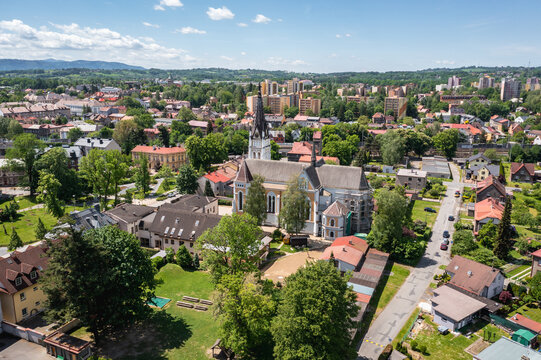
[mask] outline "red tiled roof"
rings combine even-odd
[[[337,157],[325,156],[316,156],[316,160],[318,161],[322,159],[325,161],[332,161],[336,163],[336,164],[340,164],[339,160]],[[299,158],[299,162],[310,163],[311,161],[311,155],[303,155]]]
[[[359,238],[355,236],[346,236],[344,237],[336,238],[330,247],[335,246],[342,246],[344,245],[352,247],[363,252],[364,254],[368,250],[368,246],[367,242],[363,239]]]
[[[313,138],[314,140],[318,140],[322,139],[322,133],[321,131],[317,131],[313,133]]]
[[[312,144],[308,142],[304,141],[302,142],[294,142],[292,148],[293,149],[288,152],[288,154],[311,155],[312,149]]]
[[[162,147],[157,147],[141,145],[137,145],[132,151],[133,152],[143,153],[164,154],[169,154],[182,153],[186,151],[184,148],[180,147],[168,147],[170,148]]]
[[[48,259],[45,255],[47,248],[44,244],[37,244],[39,245],[29,246],[23,251],[15,251],[10,254],[0,257],[0,291],[6,292],[10,294],[14,294],[21,290],[33,285],[37,282],[42,271],[47,267]],[[36,279],[30,279],[30,272],[35,269],[36,269],[38,276]],[[21,278],[22,282],[21,285],[15,286],[15,278]]]
[[[488,188],[488,187],[493,186],[504,196],[506,195],[506,191],[504,185],[499,181],[492,175],[491,175],[484,180],[477,183],[477,188],[476,193],[478,194]]]
[[[539,249],[537,250],[530,255],[537,257],[541,257],[541,249]]]
[[[222,174],[215,171],[216,172],[209,173],[203,176],[205,178],[214,183],[222,182],[225,183],[231,180],[229,178]]]
[[[503,215],[504,207],[498,200],[492,198],[488,198],[484,200],[475,204],[475,220],[478,221],[488,218],[495,218],[501,220]]]
[[[364,303],[369,303],[370,299],[371,299],[371,295],[362,294],[360,293],[356,293],[356,297],[357,301]]]
[[[513,174],[517,173],[523,166],[529,174],[530,176],[534,176],[535,174],[535,165],[532,163],[520,163],[512,162],[511,165],[511,174]]]
[[[479,129],[469,124],[442,124],[442,127],[446,128],[457,129],[463,129],[468,131],[473,135],[478,135],[482,133],[483,132]]]
[[[375,135],[384,134],[388,131],[386,130],[385,130],[375,129],[377,130],[371,129],[366,130],[371,134]]]
[[[537,322],[522,315],[518,313],[508,318],[511,322],[515,323],[535,332],[533,333],[541,334],[541,323]]]
[[[327,247],[321,256],[320,260],[329,260],[332,252],[334,258],[350,265],[354,267],[358,266],[364,254],[363,252],[348,245],[342,245],[338,246],[331,246]]]

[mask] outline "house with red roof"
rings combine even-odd
[[[330,162],[334,164],[339,165],[340,163],[339,159],[337,157],[327,156],[316,156],[316,164],[321,165],[325,164]],[[310,163],[311,161],[311,155],[302,155],[299,159],[298,163],[299,162]]]
[[[516,314],[506,319],[518,325],[523,328],[525,328],[529,330],[535,334],[540,335],[541,333],[541,323],[535,321],[519,313],[516,313]]]
[[[137,145],[131,152],[133,161],[136,162],[143,157],[147,157],[149,169],[157,171],[163,166],[168,166],[174,171],[178,171],[179,167],[187,163],[187,157],[186,150],[181,147],[159,147],[155,146]]]
[[[510,170],[511,174],[511,181],[516,182],[526,182],[533,183],[535,179],[535,165],[532,163],[520,163],[512,162]]]
[[[294,142],[292,148],[287,154],[288,161],[294,162],[298,162],[301,157],[301,156],[306,155],[311,156],[312,152],[312,148],[313,144],[307,141],[303,141],[301,142]]]
[[[541,271],[541,249],[539,249],[532,253],[532,258],[531,277],[532,277],[540,271]]]
[[[497,178],[491,175],[484,180],[477,183],[476,194],[476,201],[480,202],[489,198],[495,199],[501,202],[504,202],[506,197],[506,192],[505,187]]]
[[[202,193],[205,189],[207,180],[209,182],[215,196],[222,195],[233,195],[232,186],[234,178],[231,178],[225,175],[224,173],[217,170],[213,172],[206,174],[198,180]]]
[[[358,270],[361,263],[368,250],[368,245],[365,240],[354,236],[338,237],[329,247],[327,247],[319,259],[324,260],[328,260],[332,257],[334,257],[337,267],[342,272]]]
[[[484,225],[491,221],[496,225],[499,224],[502,218],[504,209],[504,205],[500,203],[497,199],[491,198],[486,199],[475,203],[475,226],[474,231],[478,232],[482,227]]]
[[[467,136],[470,142],[474,142],[478,140],[483,132],[483,131],[472,125],[468,124],[456,124],[446,123],[441,125],[442,128],[452,129],[456,129],[460,132]]]

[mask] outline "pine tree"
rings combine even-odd
[[[511,238],[512,237],[511,228],[511,217],[512,205],[511,200],[508,196],[505,200],[505,206],[501,222],[499,224],[498,232],[498,236],[495,242],[494,253],[499,259],[506,259],[513,246]]]
[[[207,196],[214,197],[215,195],[213,191],[209,180],[207,178],[205,185],[205,196]]]
[[[8,248],[9,251],[12,251],[18,248],[23,246],[23,243],[20,237],[14,228],[12,228],[12,232],[9,243]]]
[[[47,232],[47,230],[42,221],[41,218],[38,218],[38,223],[36,226],[35,231],[35,235],[37,240],[41,240],[44,239],[45,235]]]
[[[200,265],[200,261],[199,258],[198,253],[195,253],[193,261],[193,266],[195,269],[199,269]]]
[[[4,224],[3,223],[3,228],[5,235],[8,235],[7,229],[6,228]]]

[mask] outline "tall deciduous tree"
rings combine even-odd
[[[289,233],[297,234],[305,227],[305,223],[310,217],[310,202],[306,189],[306,181],[299,176],[295,176],[288,184],[287,189],[284,195],[282,207],[279,214],[280,222]]]
[[[154,276],[155,270],[148,257],[141,248],[137,239],[132,235],[110,226],[85,232],[84,236],[76,232],[50,245],[48,266],[41,281],[43,290],[47,297],[46,305],[48,318],[57,321],[65,321],[75,317],[81,320],[83,326],[87,326],[98,345],[110,330],[122,328],[135,320],[142,318],[152,310],[145,304],[154,296],[155,281]]]
[[[297,272],[286,279],[286,284],[282,292],[282,301],[278,308],[278,314],[273,320],[271,330],[275,342],[274,355],[275,359],[297,359],[301,360],[316,359],[341,360],[354,357],[355,349],[349,335],[349,330],[358,325],[351,319],[358,313],[358,308],[355,303],[355,294],[348,286],[346,277],[342,277],[333,264],[325,261],[319,261],[300,268]]]
[[[367,239],[370,244],[379,250],[392,253],[397,242],[401,240],[402,236],[402,230],[406,217],[408,206],[406,198],[396,190],[380,189],[376,196],[377,211],[375,215],[371,231]]]
[[[264,180],[262,176],[258,175],[254,175],[253,180],[252,180],[248,189],[248,194],[246,198],[246,202],[244,211],[254,217],[257,221],[258,225],[261,225],[266,218],[267,214],[267,208],[265,190],[263,186]],[[278,202],[278,199],[274,200]]]
[[[122,180],[126,177],[128,169],[128,160],[127,156],[122,154],[119,150],[110,150],[105,153],[106,158],[107,166],[111,174],[111,190],[114,195],[114,205],[118,204],[118,198],[119,186]]]
[[[398,131],[388,131],[387,133],[377,136],[377,141],[380,146],[380,150],[383,162],[387,165],[395,165],[399,163],[402,159],[405,153],[405,140]]]
[[[258,258],[256,255],[259,249],[262,232],[257,224],[256,219],[249,215],[232,214],[223,216],[218,225],[205,231],[197,240],[197,248],[201,250],[204,261],[214,280],[218,282],[224,274],[250,273],[257,270],[257,264]]]
[[[460,137],[458,130],[454,129],[449,129],[441,132],[437,134],[433,137],[433,142],[435,147],[448,158],[452,158],[455,154]]]
[[[62,185],[62,191],[58,194],[59,198],[65,201],[69,201],[72,200],[74,195],[76,196],[80,195],[82,188],[81,180],[74,169],[70,169],[68,163],[68,158],[64,149],[60,147],[54,147],[46,152],[36,161],[35,168],[40,174],[44,171],[53,175]]]
[[[92,149],[88,154],[81,159],[79,166],[82,175],[92,187],[93,196],[97,196],[99,203],[102,209],[106,210],[106,198],[110,190],[112,182],[112,174],[105,158],[105,151],[97,149]]]
[[[62,185],[55,177],[54,175],[43,171],[40,174],[39,182],[37,190],[38,193],[37,200],[44,203],[46,207],[47,211],[56,217],[60,217],[64,214],[64,210],[58,196],[60,190]]]
[[[14,139],[13,148],[9,149],[7,153],[7,156],[10,161],[10,166],[14,168],[22,168],[25,174],[23,184],[29,186],[30,195],[34,194],[37,187],[38,177],[38,173],[35,167],[35,164],[44,146],[43,142],[39,140],[32,134],[21,134]]]
[[[138,162],[138,166],[135,173],[135,185],[137,190],[145,196],[150,190],[150,175],[148,167],[148,160],[146,156],[142,156]]]
[[[252,275],[234,274],[236,275],[224,275],[216,288],[214,315],[220,324],[221,337],[223,344],[241,358],[258,358],[259,352],[267,350],[272,343],[270,331],[271,322],[276,310],[276,303],[262,284],[258,283]]]
[[[494,253],[498,258],[503,260],[506,259],[513,246],[512,239],[511,216],[512,208],[512,204],[511,199],[507,196],[501,222],[499,223],[497,240],[496,238],[494,249]]]
[[[195,170],[191,164],[185,164],[179,168],[179,173],[177,177],[177,188],[180,194],[193,194],[197,191],[198,185],[198,179],[197,174]]]

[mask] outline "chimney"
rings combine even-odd
[[[471,277],[473,274],[471,270],[467,272],[468,277]]]

